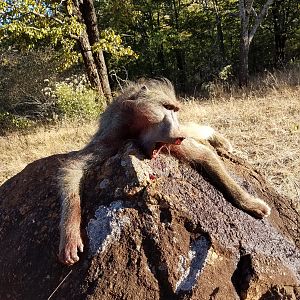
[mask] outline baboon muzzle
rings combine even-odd
[[[150,156],[152,158],[156,158],[160,152],[163,148],[168,148],[169,145],[180,145],[185,138],[183,137],[177,137],[179,138],[175,138],[174,140],[167,143],[165,142],[156,142],[153,150]]]

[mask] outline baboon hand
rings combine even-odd
[[[62,236],[60,241],[59,252],[59,253],[58,257],[60,262],[67,265],[71,265],[75,263],[79,260],[78,251],[83,252],[84,245],[80,234],[80,230],[78,230],[78,232],[73,231],[73,232],[66,233],[66,235]]]
[[[259,218],[267,217],[270,215],[271,211],[271,209],[268,204],[267,204],[262,200],[258,198],[251,197],[251,204],[249,208],[248,206],[248,210],[254,215]]]

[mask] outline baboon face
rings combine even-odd
[[[148,157],[156,157],[162,148],[171,144],[179,145],[184,138],[180,130],[177,114],[176,108],[170,104],[162,105],[156,109],[160,111],[158,112],[156,122],[150,122],[141,133],[140,138],[140,142],[143,149]]]
[[[184,138],[181,133],[178,118],[178,114],[179,106],[177,101],[171,98],[166,97],[166,95],[162,95],[158,93],[157,95],[153,95],[146,101],[140,103],[139,108],[139,114],[142,121],[143,127],[140,132],[139,141],[146,155],[151,158],[156,157],[162,148],[171,144],[180,144]]]
[[[131,124],[130,126],[139,141],[142,148],[148,157],[155,157],[163,147],[172,144],[180,144],[184,138],[181,133],[177,115],[179,108],[179,103],[176,98],[173,88],[168,87],[168,85],[159,82],[157,85],[143,86],[129,99],[123,102],[125,108],[130,110],[131,119]]]

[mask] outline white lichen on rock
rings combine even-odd
[[[203,236],[200,237],[200,238],[192,242],[190,249],[188,253],[188,257],[180,255],[178,264],[179,272],[181,276],[176,285],[175,292],[178,293],[181,291],[190,291],[196,283],[199,276],[204,268],[205,264],[211,244],[210,240]]]
[[[123,228],[128,225],[130,221],[128,217],[123,215],[124,207],[123,201],[113,201],[109,207],[101,205],[95,212],[95,219],[90,220],[86,229],[89,241],[89,255],[93,256],[104,251],[107,247],[111,243],[119,240]]]

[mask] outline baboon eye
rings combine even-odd
[[[172,104],[163,104],[163,107],[167,109],[167,110],[171,110],[175,111],[175,112],[179,110],[180,109]]]

